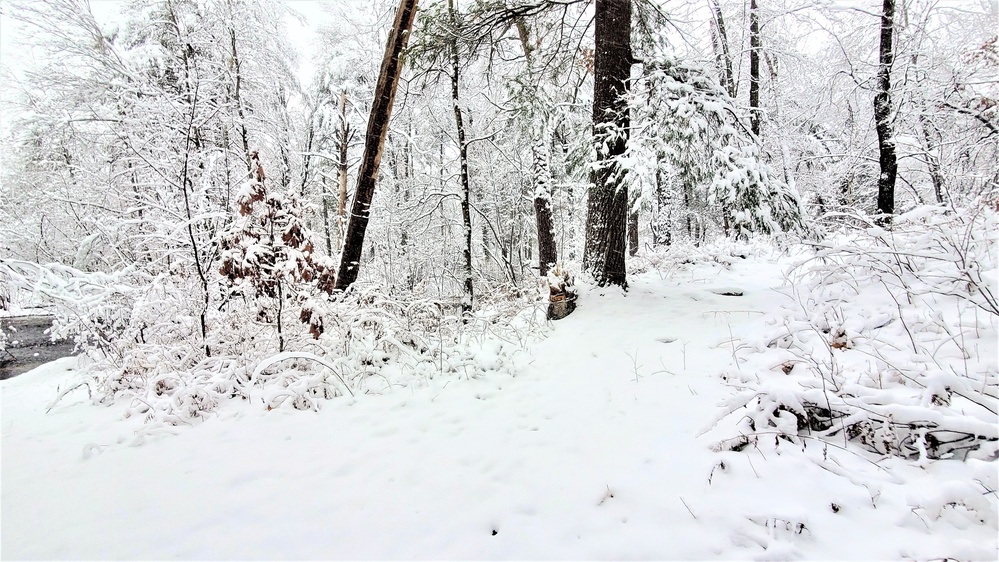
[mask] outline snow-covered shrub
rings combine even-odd
[[[771,329],[756,339],[743,341],[739,349],[742,363],[723,375],[738,391],[728,402],[717,419],[730,421],[731,436],[718,444],[721,449],[740,449],[763,439],[793,442],[817,440],[845,448],[851,442],[873,453],[919,460],[956,458],[993,461],[999,458],[999,384],[997,280],[996,212],[984,206],[956,213],[928,206],[898,217],[892,232],[874,227],[843,233],[806,251],[787,276],[791,304],[770,316]]]
[[[544,328],[538,321],[538,303],[522,307],[485,307],[465,324],[448,304],[430,299],[397,299],[375,287],[357,288],[332,300],[314,298],[306,303],[326,320],[325,328],[317,339],[303,330],[286,334],[286,352],[275,353],[275,334],[269,322],[258,321],[253,307],[234,308],[228,312],[216,311],[209,318],[212,327],[208,342],[214,353],[206,358],[200,352],[200,330],[196,317],[177,309],[183,298],[182,288],[163,277],[142,290],[131,288],[120,278],[87,298],[86,293],[65,293],[60,302],[60,333],[76,333],[89,358],[84,375],[96,402],[127,404],[126,417],[142,419],[146,424],[141,435],[170,426],[193,424],[215,413],[229,401],[242,401],[265,410],[284,407],[316,411],[326,399],[361,393],[381,393],[427,384],[436,377],[471,378],[499,372],[514,375],[519,352]],[[93,321],[75,302],[88,303],[94,311],[113,311],[116,333],[94,344],[81,322]]]
[[[222,238],[222,252],[220,272],[226,279],[228,298],[241,297],[255,305],[257,320],[275,325],[278,337],[278,350],[284,352],[287,328],[282,324],[285,308],[299,304],[312,293],[321,292],[328,296],[333,291],[334,277],[332,260],[315,256],[311,233],[304,223],[304,217],[309,210],[294,192],[278,193],[265,187],[264,174],[257,153],[251,155],[256,177],[245,183],[237,195],[238,215]],[[324,329],[322,317],[315,307],[304,307],[299,314],[299,320],[308,325],[313,336],[318,338]]]

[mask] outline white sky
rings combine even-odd
[[[303,16],[304,23],[290,16],[284,20],[288,31],[288,39],[300,54],[299,78],[305,86],[311,82],[314,69],[313,61],[317,44],[315,29],[330,19],[330,15],[324,7],[353,0],[290,0],[285,3]],[[0,65],[18,75],[21,68],[30,68],[32,58],[22,50],[25,30],[21,24],[12,20],[8,15],[10,0],[0,0]],[[122,0],[90,0],[91,9],[98,23],[103,24],[113,22],[126,2]]]

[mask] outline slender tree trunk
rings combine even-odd
[[[208,281],[206,273],[206,265],[202,264],[201,254],[195,233],[194,226],[196,222],[191,204],[189,191],[193,191],[194,186],[190,174],[190,159],[195,138],[195,119],[198,100],[198,90],[190,88],[189,78],[192,73],[191,67],[193,54],[193,50],[183,49],[182,54],[184,69],[184,75],[181,83],[185,85],[185,97],[190,109],[190,118],[186,125],[184,155],[180,185],[183,195],[186,217],[186,228],[191,245],[192,256],[196,267],[202,290],[202,305],[199,315],[199,321],[203,348],[207,357],[211,357],[211,350],[207,338],[208,329],[207,322],[207,314],[210,304],[210,295]],[[176,15],[170,8],[169,16],[177,34],[177,39],[183,44],[186,40],[181,34]]]
[[[880,172],[878,183],[877,211],[880,216],[878,223],[884,226],[890,225],[895,206],[895,184],[897,172],[897,163],[891,118],[890,73],[894,60],[892,41],[893,35],[895,0],[883,0],[883,11],[881,19],[879,53],[879,64],[877,74],[876,93],[874,101],[874,115],[878,140]]]
[[[937,204],[943,204],[946,200],[945,180],[938,155],[940,132],[930,117],[928,105],[925,99],[925,93],[922,87],[925,80],[925,75],[917,66],[918,58],[914,52],[911,56],[911,63],[913,67],[917,67],[916,74],[917,94],[916,94],[920,110],[918,119],[922,135],[923,147],[926,157],[926,162],[934,190],[934,196]]]
[[[713,22],[715,26],[715,33],[712,34],[712,39],[716,54],[716,58],[722,80],[722,84],[725,88],[728,94],[734,99],[737,94],[737,84],[734,78],[732,58],[730,52],[726,29],[722,11],[716,0],[711,0],[713,15]]]
[[[751,130],[758,139],[761,134],[760,87],[760,64],[761,44],[757,0],[750,0],[750,49],[749,53],[750,69],[749,97]]]
[[[370,215],[370,210],[394,99],[403,65],[402,54],[406,46],[416,13],[417,0],[400,0],[392,31],[389,35],[372,106],[365,139],[365,145],[358,176],[358,181],[346,234],[335,288],[343,291],[357,279],[365,234]]]
[[[331,198],[331,194],[329,193],[327,180],[324,173],[322,176],[322,204],[321,209],[324,226],[325,236],[325,246],[327,256],[333,256],[332,233],[330,216]]]
[[[544,278],[548,272],[558,261],[555,241],[553,216],[551,200],[551,177],[548,165],[547,148],[544,131],[540,135],[536,135],[532,143],[532,171],[534,191],[534,204],[537,231],[539,275]],[[526,21],[520,17],[516,23],[527,66],[528,79],[532,84],[536,83],[533,70],[533,48],[530,42],[530,33]]]
[[[185,152],[181,176],[181,186],[183,193],[187,223],[186,227],[190,242],[194,261],[202,289],[202,308],[199,315],[199,319],[203,349],[207,357],[211,357],[211,351],[207,339],[207,311],[209,307],[209,287],[206,272],[201,260],[201,255],[194,231],[194,225],[196,221],[193,214],[188,191],[193,191],[194,186],[189,173],[189,162],[191,151],[192,130],[194,126],[194,120],[197,101],[197,95],[195,91],[191,107],[191,117],[187,125],[185,144]]]
[[[339,152],[338,172],[339,176],[339,197],[338,214],[341,218],[346,216],[347,185],[348,181],[348,146],[350,134],[350,130],[346,115],[346,90],[341,93],[339,106],[340,112],[340,128],[338,132]]]
[[[465,294],[461,305],[463,317],[470,313],[473,307],[474,297],[472,258],[472,227],[470,215],[470,191],[468,167],[468,161],[465,126],[459,103],[460,64],[457,40],[459,29],[457,14],[452,0],[448,0],[448,5],[451,21],[453,34],[450,47],[451,69],[451,84],[452,104],[457,134],[460,168],[460,184],[462,195],[460,203],[463,227],[463,286]]]
[[[586,230],[583,265],[599,285],[627,286],[625,269],[626,231],[629,198],[624,173],[616,159],[626,151],[629,123],[628,108],[624,96],[627,90],[632,58],[630,41],[631,19],[631,0],[595,0],[595,33],[593,121],[598,163],[592,175],[592,186],[588,195]]]
[[[300,195],[304,197],[310,178],[312,161],[311,156],[315,135],[315,131],[313,118],[310,118],[308,128],[306,132],[306,141],[302,167],[301,184],[299,190]]]
[[[918,118],[922,129],[927,165],[934,190],[935,201],[939,204],[946,202],[946,196],[945,181],[940,161],[937,155],[938,146],[933,137],[934,133],[939,138],[939,132],[925,112],[925,108]]]
[[[242,81],[241,70],[241,62],[238,55],[237,46],[236,32],[234,27],[230,27],[229,30],[232,61],[232,66],[234,73],[234,90],[233,94],[239,120],[239,132],[244,156],[248,171],[252,174],[251,164],[251,160],[246,121],[241,95],[241,85]]]

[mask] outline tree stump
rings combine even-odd
[[[577,297],[572,276],[562,268],[561,264],[557,264],[549,272],[547,279],[549,287],[549,303],[546,317],[550,320],[559,320],[569,315],[575,310]]]

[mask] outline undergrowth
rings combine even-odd
[[[995,461],[999,455],[999,370],[997,363],[999,308],[997,298],[996,213],[984,206],[973,212],[953,213],[937,208],[922,208],[897,218],[891,231],[874,226],[840,233],[803,250],[787,273],[786,291],[789,304],[768,316],[769,328],[757,336],[740,340],[736,365],[722,376],[736,391],[714,421],[728,428],[731,436],[717,443],[718,450],[740,450],[766,441],[797,443],[816,440],[840,447],[855,446],[875,455],[899,457],[923,463],[938,459]]]

